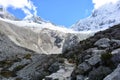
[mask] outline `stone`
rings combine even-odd
[[[120,63],[117,68],[110,74],[103,79],[104,80],[120,80]]]
[[[106,53],[106,50],[93,50],[92,53],[92,55],[100,55]]]
[[[94,65],[95,65],[101,61],[100,56],[98,55],[94,55],[94,56],[90,58],[87,60],[86,60],[89,64],[93,66]]]
[[[94,45],[99,47],[104,48],[110,47],[110,42],[109,44],[110,40],[111,39],[105,38],[101,38],[103,39],[100,39],[94,43]]]
[[[120,54],[120,48],[114,50],[110,53],[114,55],[115,54]]]
[[[90,70],[91,68],[91,66],[85,62],[84,62],[80,64],[79,63],[77,70],[77,71],[79,74],[83,74]]]
[[[59,69],[60,64],[57,62],[54,63],[50,66],[48,70],[52,73],[53,73],[59,70],[60,68]]]
[[[110,53],[113,55],[112,59],[111,59],[115,66],[117,66],[120,62],[120,48],[114,50]]]
[[[77,75],[76,80],[84,80],[84,76],[82,75]]]
[[[93,48],[90,48],[86,50],[87,53],[91,53],[92,51],[97,50],[97,47]]]
[[[118,40],[112,39],[111,42],[116,43],[117,46],[120,46],[120,40]]]

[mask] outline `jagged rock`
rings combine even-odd
[[[80,64],[79,64],[77,68],[78,69],[74,71],[79,74],[83,74],[90,70],[91,68],[91,66],[85,62],[84,62]]]
[[[100,55],[106,53],[106,50],[92,50],[92,54],[93,56],[96,55]]]
[[[115,47],[116,46],[120,46],[120,40],[113,39],[110,41],[116,43]]]
[[[111,71],[112,70],[107,67],[99,66],[101,67],[99,67],[96,69],[95,69],[89,73],[89,80],[101,80],[111,72]]]
[[[94,56],[87,60],[86,61],[91,65],[95,65],[101,61],[100,56],[98,55],[94,55]]]
[[[82,75],[77,75],[77,76],[76,80],[84,80],[84,76]]]
[[[52,73],[53,73],[59,70],[60,68],[59,69],[60,64],[57,62],[54,63],[50,66],[48,70]]]
[[[110,53],[114,55],[116,54],[120,54],[120,48],[114,50]]]
[[[120,63],[117,68],[110,74],[103,79],[104,80],[120,80]]]
[[[110,40],[107,38],[103,38],[101,39],[100,39],[94,43],[94,45],[99,47],[104,48],[110,47],[110,43],[109,45]]]
[[[87,53],[91,53],[95,50],[99,50],[98,49],[97,47],[93,48],[90,48],[86,50]]]

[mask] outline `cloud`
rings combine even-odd
[[[15,9],[21,9],[26,15],[25,19],[26,18],[31,17],[33,15],[37,16],[35,15],[37,15],[37,11],[35,6],[33,4],[31,0],[0,0],[0,6],[1,6],[6,9],[9,7],[11,7]]]
[[[102,6],[102,5],[112,2],[110,3],[115,3],[119,0],[92,0],[92,1],[94,4],[94,8],[96,9]]]

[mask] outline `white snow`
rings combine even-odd
[[[0,18],[0,20],[10,23],[11,23],[17,26],[21,27],[30,28],[37,32],[38,31],[39,31],[44,28],[48,28],[48,29],[60,31],[66,33],[77,33],[77,32],[72,30],[72,29],[65,28],[64,26],[56,26],[49,22],[44,23],[46,22],[42,22],[42,24],[37,23],[33,22],[23,21],[15,21],[7,19],[4,19]]]
[[[72,29],[78,31],[97,31],[104,30],[114,25],[119,24],[120,24],[120,14],[119,16],[120,12],[120,0],[118,2],[114,3],[109,3],[104,5],[99,8],[94,10],[92,14],[92,15],[87,18],[81,20],[76,23],[77,24],[72,25]]]

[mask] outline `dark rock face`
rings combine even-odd
[[[88,64],[84,62],[80,64],[79,64],[77,69],[76,72],[76,73],[83,74],[87,72],[91,69],[91,66]]]
[[[59,70],[60,68],[59,69],[60,64],[57,62],[53,63],[48,69],[51,73],[53,73]]]
[[[101,80],[110,73],[113,71],[107,67],[99,66],[101,67],[99,67],[96,69],[95,69],[89,73],[89,80]]]

